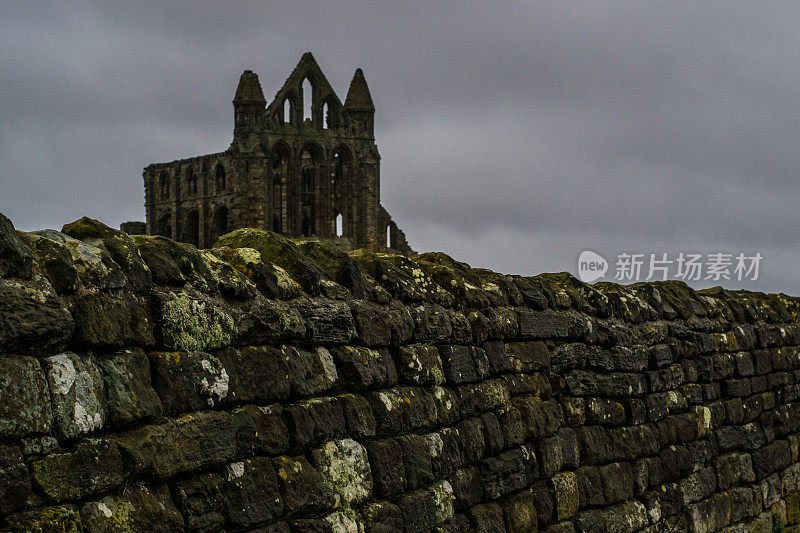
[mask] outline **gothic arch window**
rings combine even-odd
[[[341,233],[338,232],[339,228],[339,220],[335,215],[337,236],[350,236],[353,229],[351,225],[355,215],[354,211],[355,209],[353,195],[353,173],[352,156],[349,150],[345,146],[341,146],[336,151],[333,158],[332,203],[334,215],[338,214],[341,218]]]
[[[193,167],[189,167],[187,175],[187,182],[188,194],[195,196],[198,194],[197,181],[197,177],[194,171]]]
[[[283,123],[291,123],[291,115],[292,105],[291,100],[288,95],[284,100],[282,108],[283,116]]]
[[[228,233],[229,217],[229,209],[225,206],[220,206],[215,210],[212,220],[212,224],[211,241],[214,242],[220,237]]]
[[[330,95],[324,100],[323,107],[323,111],[322,115],[323,119],[323,129],[334,129],[338,127],[339,123],[339,113],[337,104],[334,95]]]
[[[278,143],[273,149],[270,155],[269,164],[269,170],[271,174],[271,178],[266,183],[268,194],[271,199],[272,225],[271,229],[277,233],[281,232],[284,228],[282,223],[287,193],[286,186],[288,177],[289,155],[289,149],[284,143]]]
[[[305,78],[301,84],[303,99],[303,121],[308,120],[313,120],[313,114],[312,110],[313,104],[313,93],[314,91],[313,86],[309,78]]]
[[[215,168],[215,184],[216,192],[220,193],[225,191],[227,187],[226,179],[226,175],[224,167],[222,163],[218,163]]]
[[[154,235],[163,236],[168,238],[172,238],[172,215],[168,213],[163,215],[159,218],[155,228],[154,229]]]
[[[336,214],[335,221],[335,234],[338,238],[343,236],[343,218],[342,214],[337,212]]]
[[[302,152],[300,168],[300,211],[302,215],[301,233],[306,236],[314,234],[316,230],[315,223],[316,185],[317,162],[318,158],[308,148]]]
[[[159,196],[161,200],[169,200],[170,196],[170,179],[168,174],[166,171],[162,171],[159,178]]]
[[[200,233],[199,222],[199,214],[197,210],[191,210],[186,216],[184,223],[182,241],[193,245],[199,248],[199,237]]]
[[[391,226],[387,224],[386,229],[386,248],[391,248]]]

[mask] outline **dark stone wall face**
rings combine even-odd
[[[0,272],[0,529],[15,531],[540,531],[792,531],[800,527],[800,298],[735,291],[695,291],[678,282],[586,285],[563,273],[521,278],[468,267],[440,253],[410,257],[361,250],[345,253],[329,241],[292,241],[274,233],[244,228],[220,237],[220,247],[204,251],[160,237],[127,235],[87,218],[68,225],[60,232],[20,233],[2,216],[0,264],[15,266]]]
[[[150,165],[144,169],[145,199],[148,234],[164,236],[203,248],[212,247],[219,236],[235,229],[249,227],[273,231],[289,236],[339,238],[349,247],[384,251],[389,249],[403,253],[412,252],[402,232],[380,204],[379,155],[373,131],[374,107],[362,74],[358,70],[343,105],[312,56],[306,54],[268,106],[257,76],[248,70],[242,75],[234,102],[234,139],[228,151],[173,162]]]

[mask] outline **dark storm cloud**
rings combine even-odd
[[[218,3],[103,3],[66,6],[0,2],[0,209],[22,228],[56,227],[87,213],[111,224],[143,218],[141,170],[145,164],[224,150],[231,143],[232,99],[239,73],[247,67],[257,71],[269,99],[305,51],[312,51],[342,99],[355,67],[363,67],[377,107],[376,137],[382,156],[382,200],[418,250],[441,249],[473,264],[518,273],[575,269],[579,251],[590,248],[611,258],[621,250],[649,253],[688,251],[761,252],[764,258],[759,282],[728,284],[799,294],[797,208],[800,186],[800,65],[795,55],[800,41],[795,26],[800,10],[795,3],[755,4],[656,2],[381,3],[365,2]]]

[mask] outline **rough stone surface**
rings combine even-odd
[[[16,264],[0,277],[0,528],[5,531],[229,531],[295,532],[626,531],[796,531],[800,524],[800,299],[721,289],[694,291],[679,282],[588,286],[563,273],[521,278],[471,268],[439,253],[411,257],[363,250],[343,253],[332,241],[295,241],[263,231],[239,230],[218,239],[226,246],[205,251],[160,237],[129,237],[88,218],[64,227],[64,232],[14,233],[31,252],[30,277],[14,248],[0,248],[0,264]]]
[[[99,371],[91,358],[70,352],[66,352],[43,359],[43,363],[47,373],[47,380],[51,395],[55,425],[59,436],[69,439],[99,431],[103,426],[105,419],[105,404],[102,379]]]
[[[0,436],[7,438],[19,437],[34,433],[48,433],[52,425],[52,415],[49,390],[45,376],[39,361],[31,357],[18,357],[6,356],[0,358]]]
[[[366,450],[361,444],[351,439],[343,439],[336,441],[330,441],[311,452],[312,460],[324,478],[326,478],[347,505],[351,505],[359,503],[370,498],[372,494],[372,476]]]

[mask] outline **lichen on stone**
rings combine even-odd
[[[317,449],[312,451],[312,457],[316,466],[348,506],[367,500],[371,497],[373,481],[366,449],[359,443],[349,438],[339,440],[329,441]]]

